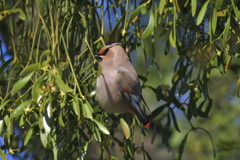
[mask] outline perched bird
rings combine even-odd
[[[141,87],[138,78],[138,76],[123,48],[118,45],[118,43],[113,43],[115,44],[108,45],[102,48],[95,57],[100,59],[100,64],[102,68],[102,73],[97,79],[96,92],[96,96],[102,109],[103,109],[109,113],[117,112],[118,113],[124,113],[129,112],[137,116],[139,120],[143,123],[144,127],[146,128],[150,126],[150,120],[148,116],[142,111],[139,104],[141,101],[147,106],[145,101],[141,93]]]

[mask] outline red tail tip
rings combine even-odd
[[[150,118],[149,121],[144,127],[147,128],[149,127],[151,123],[150,122]]]

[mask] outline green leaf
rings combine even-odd
[[[2,132],[3,134],[2,130],[3,132],[3,123],[4,125],[3,120],[0,120],[0,134],[2,137]]]
[[[8,99],[7,101],[1,102],[2,104],[0,106],[0,111],[3,107],[4,108],[5,105],[11,101],[15,101],[12,99]]]
[[[128,152],[131,157],[133,158],[134,153],[134,149],[132,141],[130,139],[126,139],[127,149]]]
[[[227,40],[229,37],[230,25],[231,19],[231,15],[229,15],[229,16],[226,23],[225,24],[224,30],[222,34],[223,34],[223,40]]]
[[[72,90],[69,86],[65,84],[59,76],[50,71],[51,75],[54,77],[58,87],[59,87],[59,89],[65,92],[72,92]]]
[[[119,32],[121,32],[121,29],[120,31],[119,26],[122,27],[120,26],[121,22],[123,22],[126,16],[126,14],[125,12],[122,16],[117,22],[114,26],[114,27],[111,32],[109,38],[110,41],[117,39],[115,38],[118,37]]]
[[[58,121],[61,126],[64,127],[65,125],[63,121],[63,118],[62,113],[63,115],[62,111],[62,109],[59,113],[58,117]]]
[[[46,8],[45,10],[46,4],[46,0],[40,0],[40,9],[42,14],[44,15],[45,14],[44,11],[46,12]]]
[[[159,107],[152,112],[151,117],[153,119],[160,115],[160,113],[167,107],[166,103],[165,105],[163,105]]]
[[[150,16],[147,28],[145,30],[141,36],[141,39],[145,39],[146,38],[150,35],[151,35],[152,31],[153,33],[154,25],[154,15],[152,10],[150,10],[150,15],[148,16]]]
[[[10,59],[6,61],[1,65],[0,70],[0,75],[2,73],[7,66],[11,63],[14,58],[10,58]]]
[[[7,138],[10,139],[10,137],[12,134],[12,122],[7,114],[4,118],[4,121],[6,125],[6,129],[5,127],[7,134]]]
[[[23,11],[22,9],[18,8],[10,10],[6,11],[8,12],[15,13],[19,12],[20,13],[19,18],[23,20],[26,20],[26,15]]]
[[[197,4],[197,0],[191,0],[191,9],[192,17],[194,17],[196,13]]]
[[[132,12],[131,13],[129,18],[129,22],[131,22],[143,8],[146,7],[146,3],[147,4],[151,1],[146,1],[148,2],[144,3],[137,8]]]
[[[30,128],[28,131],[24,141],[24,146],[26,146],[31,138],[32,138],[33,128]]]
[[[77,99],[78,98],[74,98],[73,102],[72,103],[74,111],[78,118],[79,121],[80,119],[80,108],[79,103]]]
[[[31,101],[29,100],[27,101],[26,101],[22,103],[12,112],[10,117],[12,118],[16,118],[24,112],[25,107],[29,106],[31,103]]]
[[[22,114],[19,121],[19,125],[20,127],[24,127],[24,122],[25,124],[24,118],[24,114]]]
[[[211,1],[209,0],[205,2],[200,11],[197,18],[197,25],[200,25],[202,22],[207,10],[209,2]]]
[[[186,143],[188,135],[189,134],[191,130],[189,131],[188,132],[184,137],[179,147],[179,152],[178,150],[179,155],[178,160],[182,160],[181,159],[183,153],[184,147]]]
[[[176,48],[176,35],[174,31],[175,31],[174,26],[173,26],[170,32],[169,37],[170,45],[171,43],[172,47]]]
[[[203,128],[198,127],[194,129],[204,130],[202,131],[206,132],[209,137],[210,138],[213,149],[213,154],[215,159],[216,157],[216,151],[213,141],[211,134],[206,130]]]
[[[45,57],[49,55],[51,52],[51,50],[47,50],[43,51],[40,57],[40,61],[43,62],[46,58]]]
[[[39,69],[40,69],[40,64],[38,63],[34,63],[36,64],[32,64],[24,68],[20,75],[20,76],[24,76],[32,72],[34,72]]]
[[[95,119],[91,119],[96,125],[99,129],[99,130],[103,132],[104,134],[109,135],[110,133],[106,127],[102,124],[96,120]]]
[[[26,86],[26,85],[29,81],[34,73],[33,71],[32,73],[30,73],[23,78],[16,82],[14,85],[12,90],[12,94],[15,94],[16,93],[24,87]]]
[[[32,93],[32,97],[35,103],[36,101],[37,103],[38,97],[39,99],[39,94],[42,94],[44,92],[41,87],[43,86],[41,86],[43,82],[47,75],[48,74],[45,74],[43,75],[36,80],[33,85]]]
[[[82,110],[84,117],[88,118],[93,119],[92,112],[93,114],[93,110],[91,106],[87,100],[83,100],[82,103]]]
[[[161,0],[159,4],[159,13],[161,16],[164,10],[165,5],[167,4],[167,0]]]
[[[179,132],[181,132],[178,126],[176,117],[174,113],[173,109],[170,109],[170,111],[172,119],[175,129]]]
[[[44,131],[45,130],[40,130],[40,139],[42,143],[42,145],[45,147],[43,148],[47,148],[48,140],[46,135]]]
[[[176,82],[182,78],[184,75],[185,77],[186,69],[187,71],[187,66],[183,66],[185,67],[181,67],[174,75],[172,79],[172,84],[176,83]]]
[[[213,6],[212,14],[211,21],[211,30],[213,34],[215,34],[217,23],[217,11],[216,7]]]
[[[1,150],[0,149],[0,154],[1,160],[7,160],[6,154]]]
[[[130,137],[131,133],[128,125],[122,117],[120,120],[120,123],[123,130],[126,140],[127,139]]]

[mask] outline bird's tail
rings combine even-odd
[[[148,128],[150,125],[150,120],[149,116],[144,113],[140,108],[139,106],[137,109],[135,107],[135,113],[137,117],[143,124],[145,128]]]

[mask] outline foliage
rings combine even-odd
[[[239,39],[238,35],[239,31],[238,27],[240,14],[236,1],[210,0],[199,1],[193,0],[178,1],[174,0],[148,1],[144,0],[139,3],[130,0],[100,1],[87,0],[83,1],[72,0],[62,1],[45,0],[27,1],[18,0],[8,4],[0,0],[0,21],[8,26],[9,42],[9,51],[14,57],[4,62],[2,54],[1,56],[2,65],[0,69],[1,77],[0,86],[1,90],[0,95],[0,134],[5,139],[5,143],[0,154],[6,160],[6,154],[22,151],[35,149],[34,143],[37,143],[39,148],[43,148],[42,155],[39,159],[77,159],[83,159],[88,155],[89,146],[93,143],[99,145],[100,159],[115,159],[115,155],[111,151],[111,147],[118,145],[125,159],[134,159],[136,153],[142,153],[143,159],[152,159],[144,145],[144,136],[149,132],[162,135],[162,140],[169,152],[174,153],[169,141],[172,125],[176,131],[181,132],[175,110],[182,111],[191,127],[180,144],[178,159],[181,159],[190,132],[200,130],[206,133],[212,146],[213,153],[215,157],[215,149],[211,134],[206,129],[192,125],[192,119],[199,117],[207,118],[212,107],[213,101],[209,92],[210,77],[214,69],[218,70],[221,75],[227,72],[233,58],[239,56],[238,47]],[[94,54],[106,43],[121,42],[128,54],[142,46],[143,52],[142,56],[147,69],[146,76],[139,76],[143,88],[150,88],[155,94],[157,100],[163,102],[160,106],[153,108],[151,114],[153,124],[150,130],[140,129],[142,139],[141,146],[136,145],[137,126],[141,126],[136,118],[126,115],[102,113],[98,114],[99,107],[94,97],[95,80],[101,69],[97,73],[98,63],[94,58]],[[147,85],[149,75],[155,66],[161,78],[162,74],[159,65],[159,54],[154,45],[160,38],[164,38],[163,42],[165,55],[171,55],[173,50],[178,53],[178,58],[175,64],[171,85],[160,84],[156,87]],[[20,128],[25,143],[19,148],[12,144],[22,137],[16,133],[15,128]],[[118,125],[122,127],[125,137],[117,135]],[[236,92],[240,97],[239,82]],[[112,32],[107,33],[107,25]]]

